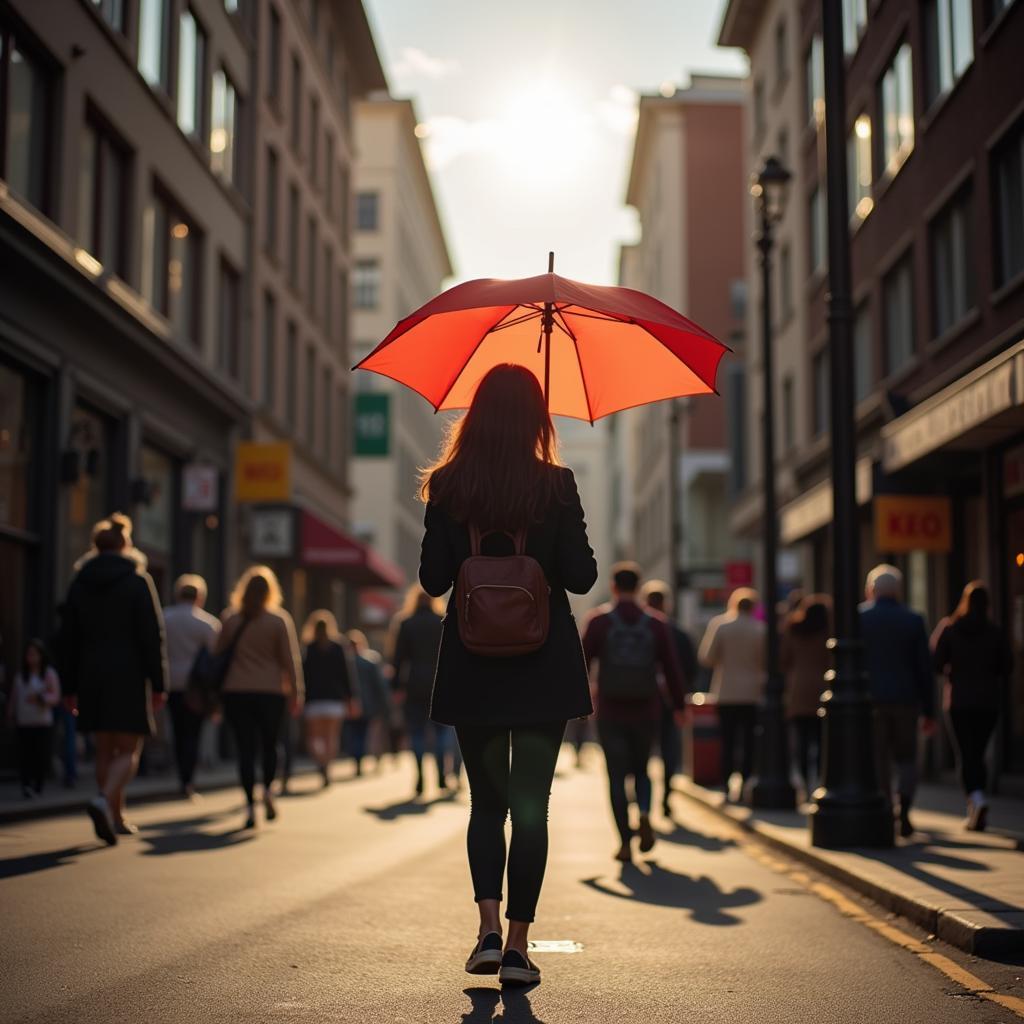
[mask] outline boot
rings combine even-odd
[[[416,778],[415,793],[416,796],[422,796],[424,789],[424,781],[422,760],[417,758],[416,767],[417,774]]]

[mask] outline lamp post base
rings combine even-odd
[[[784,810],[793,810],[796,806],[796,793],[789,776],[789,751],[787,727],[781,697],[781,678],[769,681],[769,692],[760,710],[757,748],[757,761],[755,775],[745,782],[743,797],[744,802],[754,808]]]

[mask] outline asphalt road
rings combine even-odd
[[[476,931],[463,844],[468,798],[409,802],[410,764],[318,791],[310,778],[299,795],[279,801],[281,817],[252,835],[237,831],[242,815],[237,794],[216,793],[197,803],[141,805],[132,815],[142,832],[111,850],[97,845],[84,814],[0,828],[0,1020],[14,1022],[269,1022],[276,1021],[555,1024],[609,1022],[685,1022],[971,1024],[1020,1021],[1013,1011],[971,993],[915,955],[837,909],[748,850],[712,815],[678,796],[678,825],[659,822],[667,833],[648,858],[622,871],[611,859],[613,837],[596,749],[587,770],[577,773],[565,758],[553,795],[551,859],[533,938],[579,944],[579,951],[537,953],[545,977],[540,987],[502,998],[494,979],[474,979],[461,971]],[[991,964],[930,944],[1005,994],[1024,995],[1021,967]]]

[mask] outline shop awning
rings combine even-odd
[[[833,488],[830,480],[825,480],[813,486],[803,495],[783,507],[779,516],[779,532],[781,542],[786,545],[795,543],[830,523],[833,517]],[[858,505],[864,505],[872,499],[872,460],[862,456],[856,463],[855,472],[856,497]]]
[[[335,568],[340,579],[356,586],[390,587],[399,588],[405,586],[405,577],[401,570],[368,546],[320,519],[304,509],[301,513],[300,538],[300,559],[306,566]]]

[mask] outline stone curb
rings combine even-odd
[[[768,846],[808,865],[867,897],[885,909],[906,918],[942,940],[968,953],[989,959],[1021,955],[1024,950],[1024,907],[1021,911],[1021,927],[1010,924],[1000,927],[980,925],[965,918],[953,910],[943,908],[902,893],[841,865],[813,849],[790,843],[762,829],[756,819],[747,819],[731,814],[726,807],[709,799],[698,790],[688,787],[674,790],[752,835]]]

